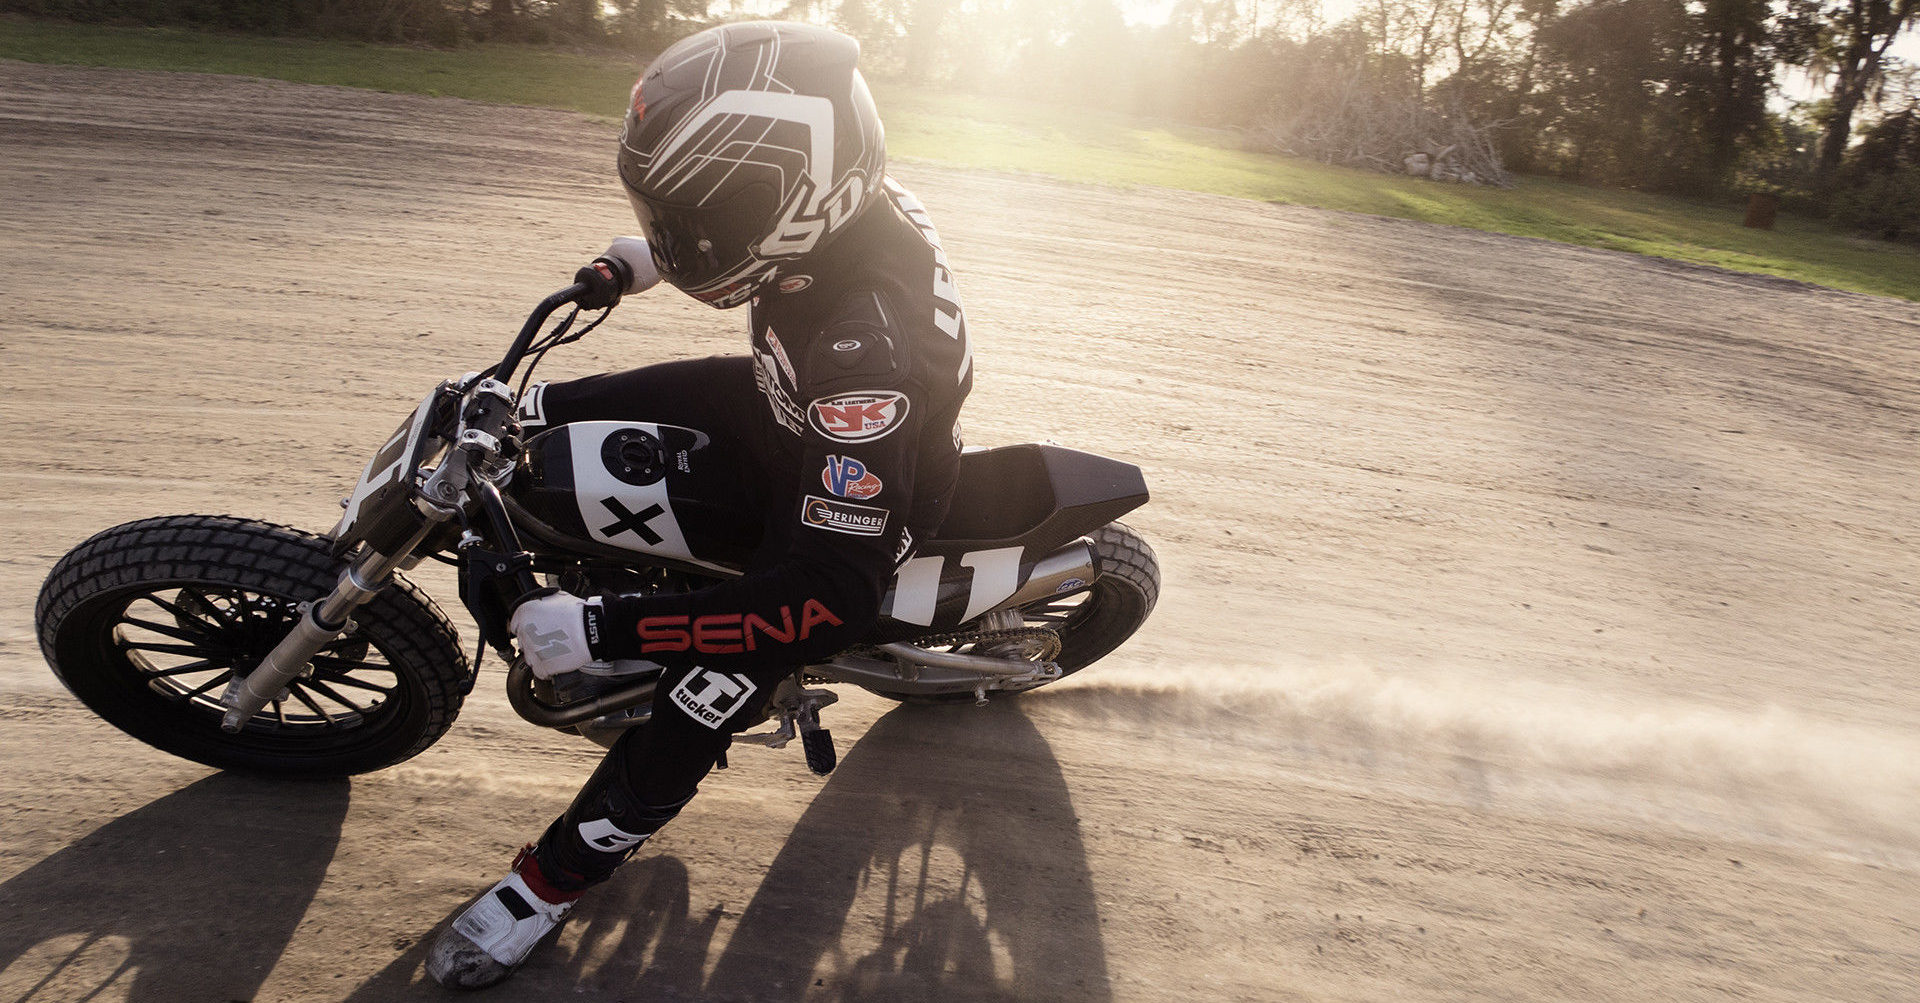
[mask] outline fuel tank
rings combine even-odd
[[[685,569],[737,575],[758,543],[762,515],[744,508],[738,459],[719,455],[705,433],[684,427],[636,422],[589,421],[564,424],[541,433],[526,442],[526,454],[505,494],[517,527],[549,549],[604,558],[636,558]]]

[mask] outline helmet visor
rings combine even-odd
[[[762,281],[768,271],[752,252],[769,220],[777,218],[778,207],[771,186],[753,183],[714,205],[682,206],[647,197],[623,185],[663,279],[705,302],[730,306],[744,301],[741,284]]]

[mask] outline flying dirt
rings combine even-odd
[[[797,754],[747,748],[516,976],[511,991],[592,1000],[1906,999],[1920,978],[1920,419],[1920,305],[1538,241],[1187,193],[1099,188],[902,161],[893,170],[937,216],[975,335],[976,387],[963,417],[969,444],[1054,440],[1141,466],[1154,500],[1126,517],[1158,550],[1165,583],[1154,615],[1132,642],[1069,680],[982,708],[905,706],[849,688],[827,714],[842,762],[824,781]],[[0,345],[5,483],[0,570],[0,1000],[379,1000],[439,996],[420,969],[427,942],[572,796],[600,749],[516,718],[493,658],[449,735],[406,764],[344,781],[290,783],[215,772],[144,746],[89,714],[48,672],[33,632],[33,599],[54,560],[98,529],[153,514],[219,512],[325,530],[366,458],[425,389],[502,345],[532,305],[633,223],[611,170],[616,123],[562,112],[244,79],[0,63]],[[663,293],[629,300],[604,328],[541,364],[548,379],[745,349],[744,318]],[[453,576],[426,564],[414,579],[457,614]]]

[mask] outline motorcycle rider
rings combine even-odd
[[[938,237],[920,203],[886,175],[882,126],[857,65],[858,43],[826,28],[762,21],[717,27],[679,41],[650,64],[635,87],[618,154],[619,174],[662,278],[721,310],[751,303],[752,355],[689,360],[533,387],[521,402],[527,433],[575,420],[636,420],[696,428],[737,459],[742,491],[766,516],[745,576],[686,594],[578,596],[551,590],[522,600],[510,627],[535,674],[546,679],[611,659],[647,659],[664,666],[648,724],[625,731],[564,813],[514,859],[509,873],[456,919],[429,952],[428,970],[441,984],[478,989],[508,977],[590,886],[600,882],[686,805],[736,733],[761,719],[772,690],[800,666],[833,654],[868,633],[897,563],[937,528],[952,498],[960,446],[958,411],[971,386],[971,357],[963,314]],[[602,259],[576,277],[590,286],[589,306],[619,298],[613,262]],[[643,514],[617,514],[602,535],[650,531]]]

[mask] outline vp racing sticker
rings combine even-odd
[[[822,472],[822,481],[827,491],[839,497],[857,499],[869,499],[880,493],[884,485],[882,480],[865,468],[864,464],[854,458],[831,454],[826,457],[826,464]]]
[[[871,391],[837,395],[813,400],[808,409],[808,422],[814,430],[831,439],[844,442],[864,442],[881,438],[904,423],[909,407],[909,400],[904,394],[892,391]]]
[[[836,532],[862,536],[879,536],[884,533],[889,514],[888,509],[840,502],[808,494],[803,501],[802,521],[805,525]]]

